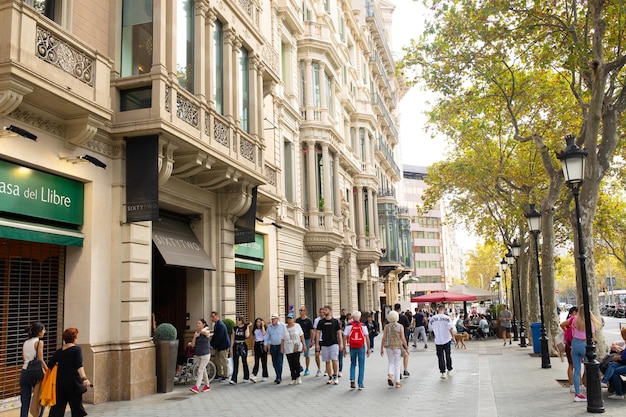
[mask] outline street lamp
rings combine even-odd
[[[519,341],[518,334],[518,330],[516,316],[515,308],[513,276],[513,263],[515,262],[515,258],[510,249],[505,256],[506,262],[510,269],[510,278],[511,298],[510,300],[512,313],[513,315],[512,323],[513,341]]]
[[[504,302],[505,304],[509,304],[510,302],[508,290],[508,286],[506,278],[507,262],[505,258],[503,257],[500,263],[500,270],[502,274],[502,279],[505,285],[504,298]]]
[[[566,135],[566,148],[557,157],[561,162],[566,184],[572,191],[574,197],[576,213],[580,270],[581,278],[583,307],[584,313],[586,337],[586,353],[585,370],[587,390],[587,411],[594,413],[604,413],[604,408],[599,373],[599,363],[597,359],[596,349],[593,339],[586,266],[585,248],[583,242],[579,199],[580,189],[584,181],[585,162],[588,152],[580,149],[575,143],[575,137],[571,135]]]
[[[499,272],[497,272],[495,277],[494,278],[496,285],[497,283],[498,289],[498,303],[501,304],[502,304],[501,290],[501,277]]]
[[[534,238],[535,244],[535,252],[539,298],[540,314],[541,320],[540,341],[542,364],[542,369],[551,368],[548,346],[548,342],[545,327],[542,290],[541,277],[541,273],[539,261],[538,240],[538,236],[541,230],[541,222],[542,214],[535,209],[535,205],[531,203],[529,213],[525,214],[528,224],[529,231],[530,231]]]
[[[518,293],[519,314],[520,320],[519,334],[520,340],[520,347],[527,347],[526,339],[525,334],[525,329],[523,317],[523,305],[521,295],[521,283],[519,270],[519,266],[517,263],[519,257],[521,253],[521,246],[515,238],[511,245],[511,249],[513,257],[515,258],[516,266],[517,289]]]

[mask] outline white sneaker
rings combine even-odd
[[[266,382],[267,381],[267,377],[262,377],[262,382]]]
[[[253,382],[256,382],[256,374],[251,374],[250,376],[250,380]]]
[[[446,379],[446,374],[445,373],[441,373],[440,378],[442,379]]]
[[[611,394],[606,398],[610,399],[619,400],[623,400],[625,398],[624,395],[612,394]]]
[[[245,379],[244,380],[243,378],[242,383],[249,383],[249,380]]]
[[[574,385],[571,385],[569,391],[571,393],[575,393],[575,389]]]
[[[298,377],[297,378],[296,382],[298,385],[302,384],[302,380],[300,376]]]
[[[447,372],[447,376],[451,376],[453,372],[453,370],[448,370]]]
[[[318,369],[315,375],[315,377],[320,377],[321,375],[321,371],[319,370]]]

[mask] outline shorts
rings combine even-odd
[[[502,327],[502,332],[505,332],[511,334],[512,332],[512,328],[510,327]]]
[[[310,344],[311,340],[309,339],[305,339],[305,343],[307,348],[308,349],[304,350],[304,356],[305,358],[309,358],[310,354]]]
[[[338,360],[339,351],[339,347],[338,343],[330,346],[321,346],[321,357],[323,362],[327,362],[333,360]]]

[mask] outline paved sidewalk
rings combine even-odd
[[[387,357],[381,358],[379,346],[366,362],[365,390],[359,391],[349,389],[349,357],[345,359],[343,375],[338,386],[325,385],[325,377],[303,376],[303,385],[290,386],[288,366],[285,361],[282,384],[277,385],[271,382],[274,378],[273,369],[269,365],[270,375],[268,382],[231,385],[214,382],[208,393],[194,394],[187,389],[192,385],[177,385],[173,393],[157,394],[132,401],[85,405],[90,416],[125,417],[154,417],[212,415],[292,417],[296,415],[321,417],[342,415],[379,416],[439,415],[444,416],[543,416],[587,416],[586,403],[573,403],[573,394],[556,380],[566,380],[566,363],[551,357],[552,369],[541,369],[541,358],[531,356],[532,347],[520,348],[516,344],[503,346],[500,339],[466,341],[468,350],[452,349],[454,373],[445,380],[439,378],[434,343],[426,351],[421,344],[418,348],[410,347],[410,377],[402,379],[403,388],[387,387]],[[607,400],[604,389],[606,416],[626,416],[626,401]]]

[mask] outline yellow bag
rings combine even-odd
[[[44,378],[41,384],[40,405],[50,407],[56,404],[56,390],[57,368],[57,364],[50,370],[45,374]]]

